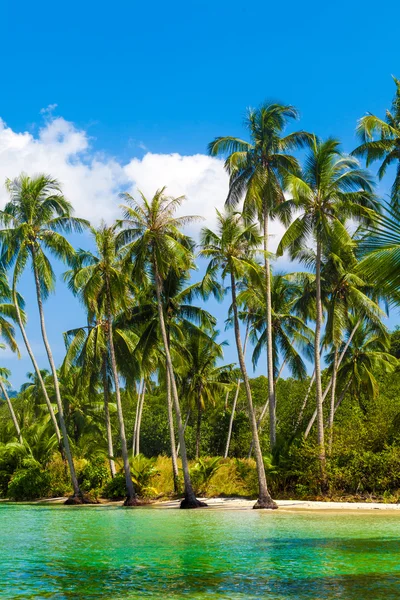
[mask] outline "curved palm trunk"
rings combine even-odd
[[[201,427],[202,412],[201,399],[201,394],[202,390],[200,386],[200,389],[198,390],[197,401],[197,412],[198,410],[197,417],[196,439],[196,459],[198,459],[200,455],[200,449]]]
[[[116,471],[114,459],[114,454],[112,434],[111,423],[109,408],[109,388],[107,374],[107,369],[106,358],[105,356],[103,363],[102,369],[103,383],[104,407],[105,423],[106,428],[107,444],[109,464],[111,477],[114,478],[116,474]]]
[[[278,508],[276,503],[272,499],[268,490],[262,454],[259,440],[256,420],[253,406],[251,390],[246,368],[241,339],[237,306],[236,291],[236,285],[235,278],[231,269],[231,283],[232,305],[234,316],[234,328],[239,362],[248,403],[248,409],[254,445],[256,463],[259,488],[259,494],[258,499],[253,508],[262,509],[260,508],[270,509],[274,509]]]
[[[28,339],[19,308],[17,295],[14,282],[12,293],[13,295],[13,302],[16,310],[17,320],[25,346],[39,381],[45,400],[48,411],[53,425],[61,455],[64,460],[64,451],[60,429],[49,397],[46,389],[45,384]]]
[[[83,496],[78,484],[67,432],[64,416],[64,411],[60,393],[58,377],[52,353],[48,339],[45,324],[40,282],[39,274],[37,268],[35,254],[35,250],[32,246],[31,251],[36,290],[37,301],[39,313],[42,336],[52,373],[58,411],[58,415],[62,436],[63,445],[68,464],[74,493],[73,497],[67,500],[67,503],[81,503],[83,500]]]
[[[142,393],[140,399],[140,404],[138,414],[137,430],[136,435],[136,455],[140,454],[140,436],[141,424],[143,408],[146,390],[146,384],[147,383],[143,382]]]
[[[172,404],[170,375],[167,367],[166,372],[166,383],[167,399],[168,421],[170,435],[171,451],[172,470],[173,474],[174,490],[175,494],[179,494],[179,475],[177,457],[177,451],[175,441],[175,432],[174,428]]]
[[[112,331],[111,295],[110,287],[108,278],[106,276],[107,308],[107,333],[113,377],[114,381],[117,410],[119,424],[120,438],[126,485],[127,497],[124,503],[125,506],[133,506],[138,504],[136,493],[133,485],[130,468],[126,438],[120,391],[118,373],[115,354]]]
[[[271,284],[270,262],[268,256],[268,211],[264,210],[264,239],[266,290],[267,325],[267,365],[268,387],[269,414],[270,418],[270,441],[271,449],[273,449],[276,443],[276,411],[275,392],[274,379],[273,356],[272,322]]]
[[[332,378],[331,393],[331,400],[329,418],[329,435],[328,450],[330,455],[332,451],[333,435],[333,426],[335,407],[336,383],[337,379],[338,349],[335,344],[334,354],[334,358]]]
[[[237,383],[236,390],[232,407],[232,410],[229,423],[227,440],[225,449],[224,458],[228,457],[230,443],[232,434],[234,418],[236,409],[237,402],[240,390],[240,384],[241,380],[238,377]],[[250,325],[248,321],[246,325],[246,330],[244,343],[243,348],[243,355],[245,358],[246,352],[247,344],[249,333],[249,327]]]
[[[318,239],[317,243],[316,260],[316,317],[314,354],[315,366],[316,398],[316,403],[318,434],[319,459],[320,463],[321,492],[326,493],[327,489],[326,464],[325,444],[324,435],[323,409],[321,372],[320,351],[321,336],[322,316],[321,287],[321,243]]]
[[[337,371],[339,368],[341,363],[352,340],[357,330],[361,323],[360,319],[356,324],[351,333],[340,355],[337,366]],[[313,425],[317,416],[317,412],[315,411],[309,422],[303,437],[307,439]],[[332,383],[332,378],[331,378],[325,390],[322,399],[323,403],[328,393]]]
[[[157,264],[155,262],[155,283],[157,298],[157,304],[160,328],[162,336],[167,365],[170,376],[171,388],[175,411],[178,429],[178,433],[181,450],[183,475],[185,488],[184,492],[185,496],[181,503],[181,508],[197,508],[202,506],[206,506],[206,504],[197,500],[193,490],[189,470],[189,466],[187,457],[183,426],[177,389],[169,347],[163,311],[162,294],[162,284],[160,276],[158,272]]]
[[[1,381],[0,382],[0,387],[2,394],[3,394],[9,409],[9,410],[19,441],[21,445],[23,444],[23,440],[17,418],[16,417],[12,404],[5,387]]]

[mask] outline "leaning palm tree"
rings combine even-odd
[[[378,171],[378,177],[382,180],[389,166],[394,165],[396,169],[396,173],[391,192],[392,203],[396,205],[400,204],[400,80],[393,77],[394,82],[396,86],[396,92],[392,104],[391,110],[386,110],[385,120],[370,113],[367,114],[359,120],[357,128],[357,133],[362,143],[351,153],[355,156],[362,156],[366,158],[367,167],[372,163],[376,161],[382,161]]]
[[[235,206],[244,198],[244,214],[251,218],[257,217],[263,232],[266,308],[267,366],[270,424],[270,443],[273,448],[276,440],[276,419],[273,365],[273,338],[270,265],[270,255],[268,250],[269,220],[278,217],[286,223],[288,214],[284,212],[275,210],[284,202],[283,179],[287,172],[295,173],[299,171],[298,161],[289,152],[309,144],[312,138],[307,132],[299,131],[283,136],[284,131],[290,120],[298,118],[298,113],[294,106],[273,103],[265,103],[258,109],[249,109],[246,117],[245,124],[250,138],[249,142],[231,136],[219,137],[209,144],[208,148],[211,155],[227,155],[225,167],[230,177],[228,197],[226,202],[228,206]]]
[[[164,349],[174,405],[180,443],[185,489],[185,496],[181,504],[181,508],[197,508],[205,505],[195,497],[190,476],[176,378],[172,361],[164,311],[163,293],[166,278],[172,268],[178,274],[181,270],[186,271],[193,263],[193,243],[181,230],[182,226],[193,221],[195,217],[178,217],[174,215],[182,203],[183,197],[173,198],[165,195],[165,188],[161,188],[150,201],[140,192],[140,200],[136,200],[129,194],[122,194],[127,204],[122,206],[124,217],[120,224],[123,229],[120,234],[120,243],[127,255],[127,259],[132,265],[132,275],[136,282],[151,278],[154,282],[156,294],[159,325]]]
[[[98,229],[91,228],[91,233],[95,243],[96,249],[95,253],[81,250],[77,252],[74,269],[66,274],[70,287],[79,297],[89,312],[89,317],[99,316],[104,319],[104,331],[107,341],[116,400],[123,462],[127,495],[125,506],[134,506],[138,503],[130,468],[121,398],[113,325],[114,317],[121,311],[126,310],[130,307],[129,283],[126,274],[121,268],[121,258],[117,246],[116,225],[107,226],[103,223]],[[104,344],[100,349],[102,353],[103,371],[106,358]],[[103,381],[108,393],[107,381]],[[130,349],[134,351],[134,346]]]
[[[72,217],[72,206],[63,196],[60,185],[57,180],[43,174],[32,177],[23,174],[13,180],[7,180],[6,185],[10,198],[0,214],[0,223],[4,227],[0,232],[0,241],[2,245],[2,266],[7,269],[14,266],[13,288],[15,299],[17,283],[30,260],[33,271],[42,336],[53,378],[58,411],[58,418],[61,430],[63,446],[69,467],[74,495],[66,502],[71,503],[80,503],[84,500],[79,486],[72,457],[65,420],[57,372],[46,329],[43,302],[54,288],[55,282],[55,275],[47,254],[49,252],[63,262],[70,262],[74,255],[74,249],[61,233],[80,232],[88,225],[86,221]],[[41,376],[36,361],[32,359],[37,374]],[[26,339],[25,341],[28,351],[32,358],[33,354]],[[18,303],[16,299],[15,307],[18,312]],[[20,328],[22,323],[19,318]]]
[[[321,329],[323,320],[321,270],[323,248],[328,244],[331,237],[347,240],[348,233],[344,225],[345,219],[352,218],[368,221],[372,210],[377,208],[371,177],[359,167],[358,161],[354,158],[343,155],[340,151],[339,142],[334,139],[322,141],[315,138],[311,150],[305,161],[301,176],[289,174],[287,178],[287,187],[293,199],[285,202],[291,210],[297,209],[301,213],[291,224],[280,242],[277,253],[281,256],[288,247],[293,258],[300,256],[306,246],[312,241],[316,245],[315,266],[316,319],[315,326],[314,353],[319,456],[321,472],[321,491],[327,490],[324,430],[322,398],[321,363]]]
[[[264,463],[260,444],[249,379],[243,353],[243,346],[241,338],[237,298],[237,282],[243,278],[247,271],[257,269],[253,259],[254,254],[261,241],[255,225],[245,225],[241,215],[230,211],[223,215],[217,211],[217,216],[219,228],[217,233],[207,228],[203,229],[201,233],[201,255],[210,260],[206,273],[204,283],[204,291],[212,292],[219,274],[223,280],[229,275],[231,292],[234,327],[238,358],[245,389],[247,401],[256,461],[259,489],[259,496],[254,508],[274,509],[278,507],[270,496],[267,485]]]

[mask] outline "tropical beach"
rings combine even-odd
[[[1,8],[5,28],[0,40],[6,88],[0,103],[0,599],[67,598],[119,599],[152,598],[390,599],[400,597],[400,53],[394,36],[360,27],[361,16],[377,14],[374,3],[307,5],[226,2],[137,3],[52,5],[45,0],[36,7],[24,1]],[[394,23],[400,16],[398,3],[385,7]]]

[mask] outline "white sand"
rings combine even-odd
[[[292,500],[276,500],[279,510],[290,511],[359,511],[397,511],[400,515],[400,504],[388,504],[373,502],[350,502],[314,501]],[[212,509],[252,509],[256,500],[249,500],[238,498],[202,498],[203,501],[207,502],[208,507]],[[165,501],[156,503],[152,505],[153,507],[166,508],[179,508],[179,501],[174,500],[172,501]]]

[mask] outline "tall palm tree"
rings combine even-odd
[[[161,188],[149,201],[141,192],[139,201],[127,193],[122,196],[128,204],[122,206],[125,218],[119,223],[123,229],[120,235],[120,242],[133,266],[133,276],[136,281],[141,281],[145,278],[151,278],[154,282],[156,294],[159,323],[169,376],[177,423],[181,452],[185,489],[185,496],[181,503],[181,508],[197,508],[205,505],[195,497],[189,471],[181,412],[175,375],[168,338],[164,312],[163,291],[166,278],[172,268],[176,273],[187,270],[193,263],[193,243],[181,230],[182,226],[193,221],[194,217],[178,217],[174,215],[182,203],[183,197],[173,198],[165,195],[165,188]]]
[[[297,160],[289,152],[309,144],[312,138],[307,132],[299,131],[283,136],[284,131],[291,120],[298,118],[298,112],[293,106],[274,103],[265,103],[258,109],[248,109],[245,125],[250,137],[250,142],[230,136],[216,138],[208,147],[209,153],[214,156],[221,154],[227,156],[225,166],[230,178],[227,205],[236,206],[244,198],[243,212],[246,216],[252,218],[257,217],[263,232],[266,304],[267,367],[270,421],[270,441],[273,448],[276,440],[276,417],[273,366],[273,338],[271,292],[270,259],[268,244],[269,220],[278,217],[286,223],[288,216],[287,212],[275,210],[284,202],[283,180],[287,172],[296,173],[300,169]]]
[[[121,398],[119,378],[113,329],[114,317],[122,310],[126,310],[130,307],[129,284],[128,279],[125,273],[121,268],[121,257],[117,245],[116,225],[107,226],[103,223],[99,228],[90,230],[96,246],[95,253],[78,250],[73,271],[66,274],[70,287],[79,297],[88,310],[90,316],[104,317],[104,329],[107,341],[110,364],[114,386],[117,409],[122,454],[127,495],[125,506],[136,506],[138,502],[132,479],[126,437]],[[103,362],[105,357],[103,343]]]
[[[400,199],[400,80],[393,77],[396,88],[395,96],[393,98],[391,110],[386,110],[386,114],[384,120],[370,113],[368,113],[358,121],[357,133],[362,143],[351,153],[355,156],[361,156],[366,158],[367,167],[375,161],[382,161],[378,171],[379,180],[383,178],[389,166],[394,165],[396,169],[395,177],[391,191],[391,197],[393,204],[399,205]]]
[[[301,175],[288,174],[286,182],[293,199],[285,202],[291,210],[296,209],[301,213],[288,228],[279,245],[277,253],[281,256],[285,249],[289,249],[292,257],[297,257],[312,240],[316,245],[315,265],[316,318],[315,327],[314,352],[319,455],[321,472],[321,491],[327,491],[326,464],[322,396],[321,367],[321,330],[323,317],[321,293],[322,289],[321,276],[322,255],[323,249],[329,242],[330,238],[347,239],[348,235],[344,225],[345,220],[349,218],[370,220],[370,211],[377,208],[371,177],[359,167],[358,161],[354,158],[343,155],[340,151],[339,141],[330,138],[323,142],[315,137],[310,152],[306,159]]]
[[[206,332],[210,334],[214,329],[216,320],[210,313],[200,306],[193,304],[194,297],[201,293],[201,283],[189,284],[190,272],[182,269],[177,273],[174,269],[170,269],[165,278],[162,293],[162,297],[167,338],[169,347],[180,361],[185,353],[185,344],[188,337],[202,335]],[[179,492],[179,476],[175,438],[175,430],[173,418],[173,409],[170,378],[168,370],[165,366],[165,355],[160,353],[160,349],[163,345],[159,323],[157,300],[153,289],[148,286],[143,286],[135,305],[125,317],[125,323],[127,327],[132,326],[138,330],[140,338],[136,347],[136,351],[144,368],[148,370],[154,369],[155,363],[159,365],[159,375],[166,383],[166,394],[171,447],[171,456],[175,493]]]
[[[30,260],[33,271],[42,336],[53,378],[64,451],[68,462],[74,495],[66,502],[71,503],[80,503],[84,500],[77,479],[64,418],[63,406],[57,372],[51,348],[48,340],[45,322],[43,302],[54,288],[55,276],[49,259],[46,253],[49,252],[63,262],[70,262],[75,254],[71,245],[61,233],[79,232],[88,225],[86,221],[72,217],[72,206],[63,196],[60,185],[55,179],[43,174],[32,177],[23,174],[13,180],[7,180],[6,185],[10,198],[0,214],[0,223],[4,227],[0,232],[0,241],[2,245],[2,264],[7,269],[14,266],[14,298],[16,293],[16,283]],[[36,372],[40,376],[36,361],[33,360]],[[14,304],[18,312],[18,300]],[[33,354],[29,347],[31,358]]]
[[[274,509],[278,507],[272,499],[268,490],[262,453],[258,433],[249,379],[244,358],[240,330],[237,296],[237,281],[242,279],[248,270],[252,270],[257,267],[253,260],[254,254],[261,241],[255,225],[245,225],[241,215],[230,211],[223,215],[217,211],[218,225],[218,233],[204,227],[201,233],[201,255],[210,260],[205,277],[204,290],[211,292],[220,273],[223,282],[228,275],[230,279],[230,283],[235,336],[239,363],[245,388],[255,453],[259,488],[259,496],[254,508],[265,508]]]

